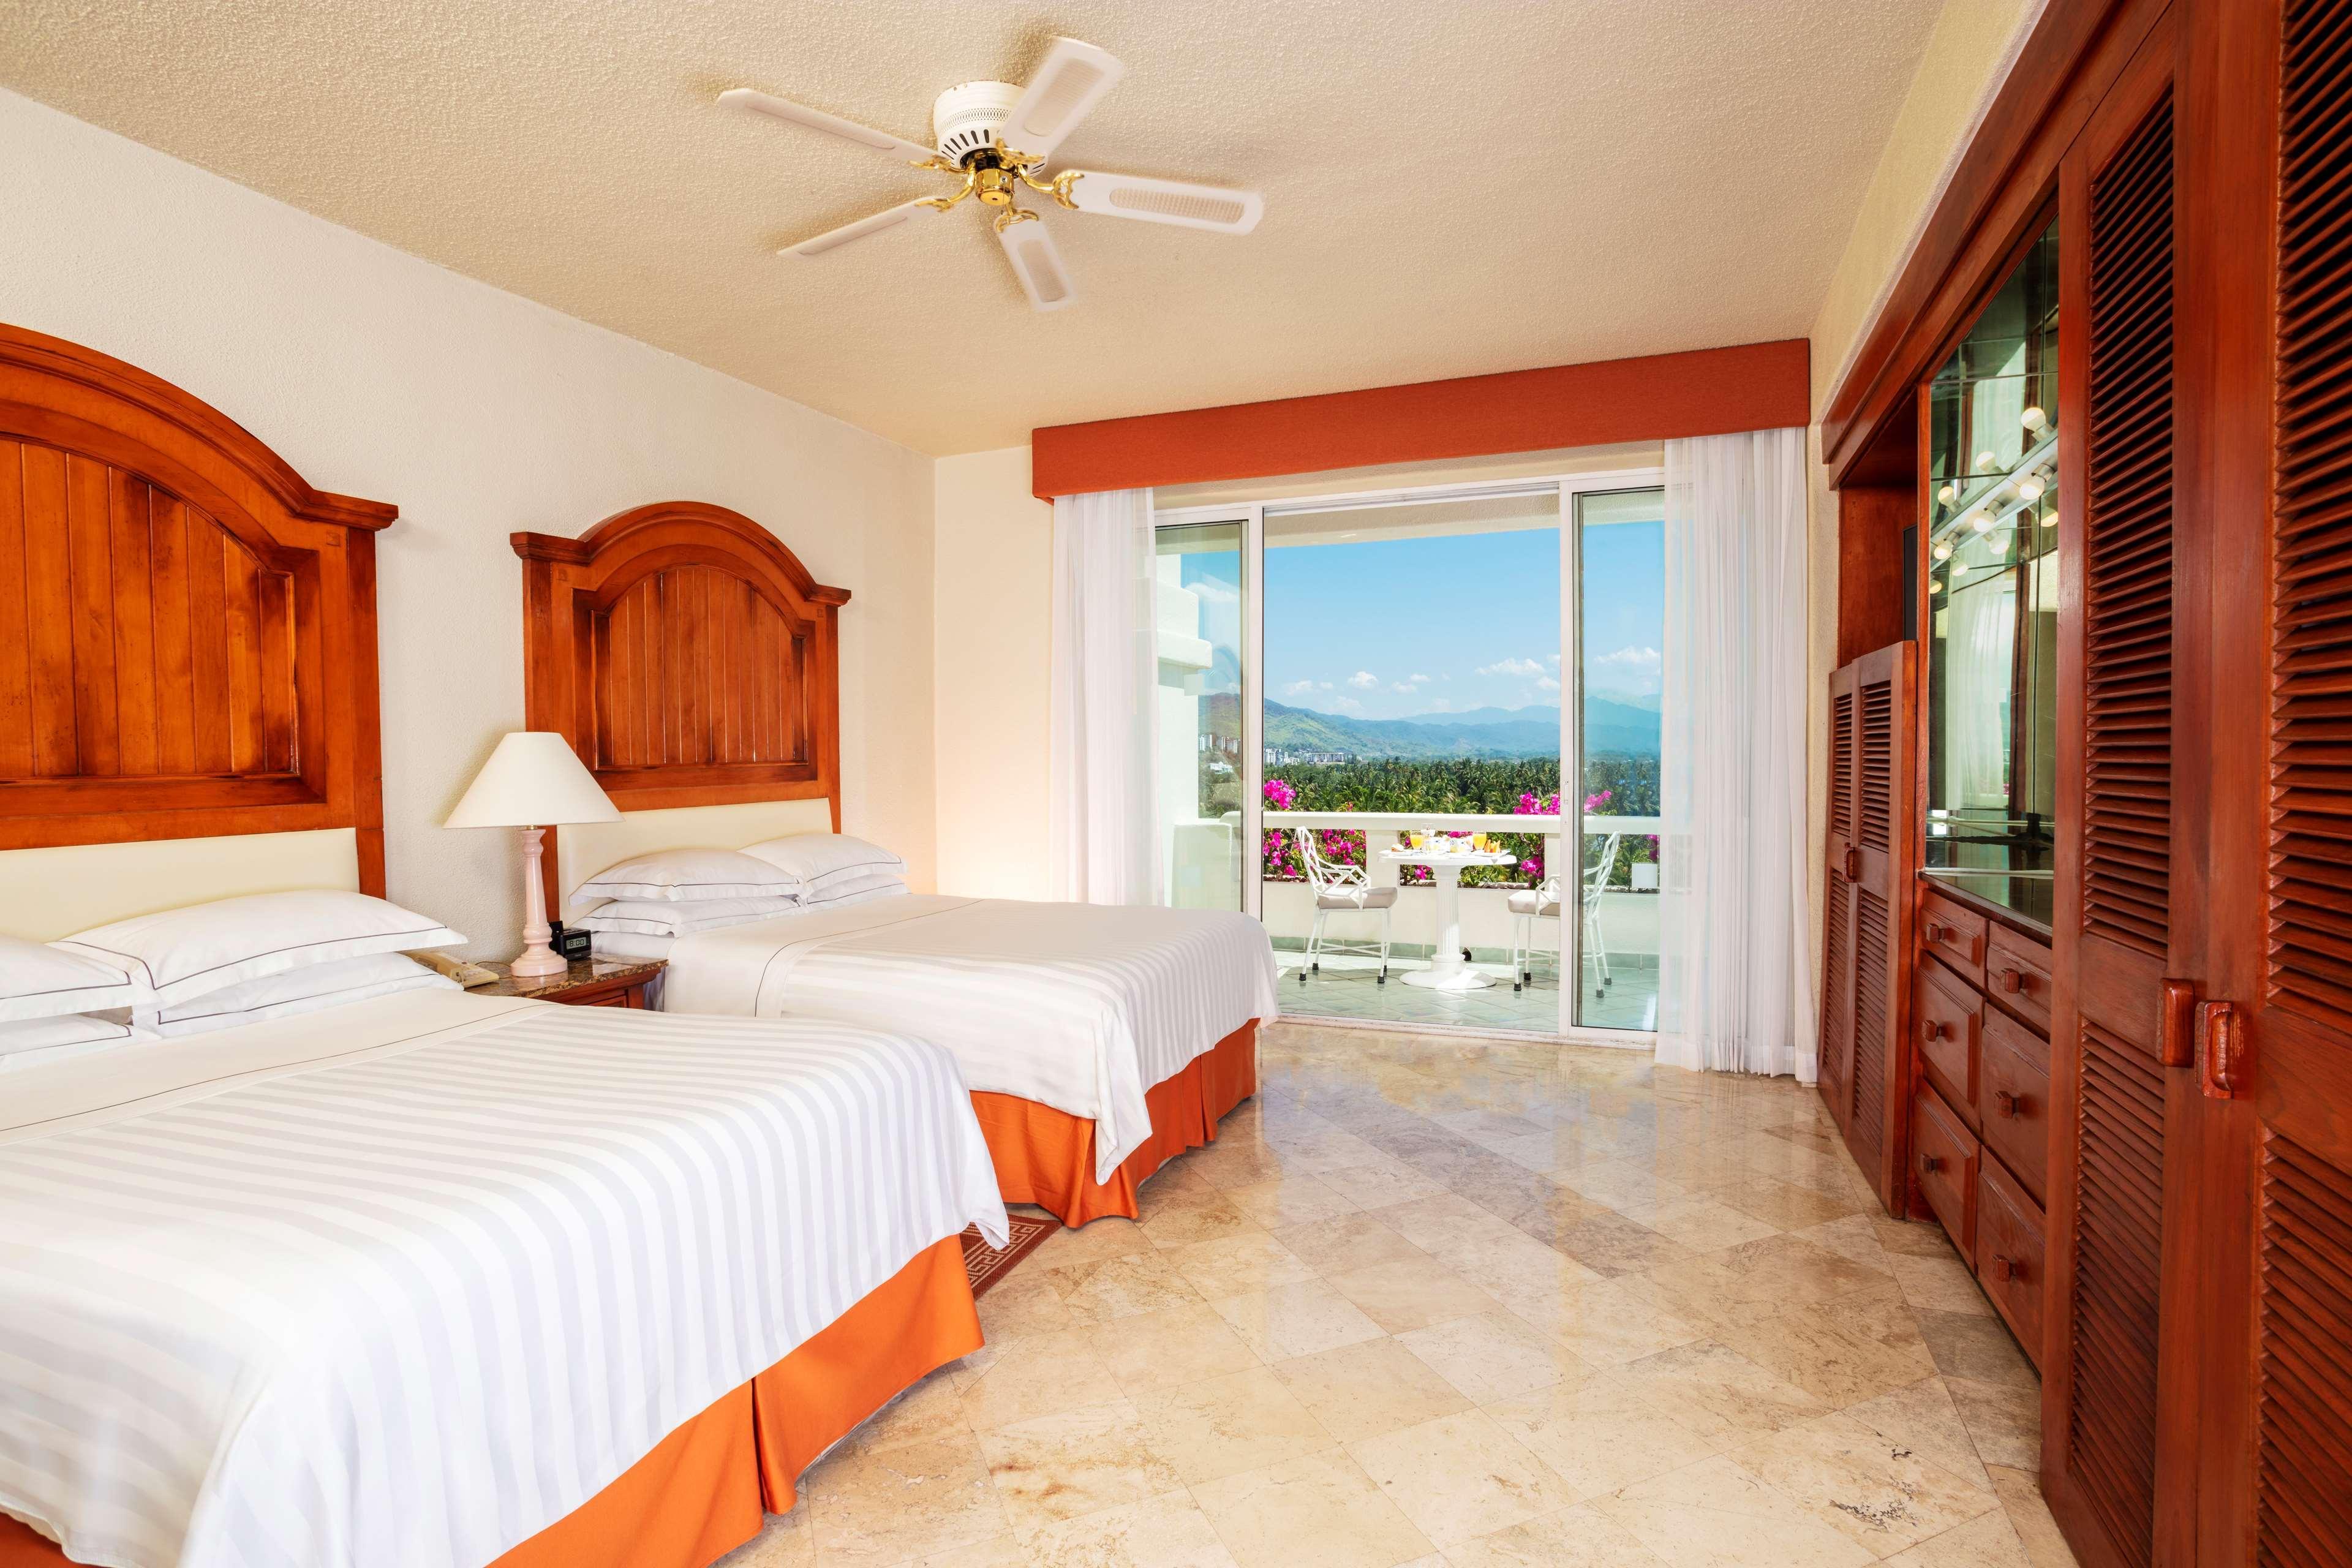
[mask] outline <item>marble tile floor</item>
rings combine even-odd
[[[1173,1163],[1143,1188],[1144,1215],[1056,1234],[981,1303],[989,1345],[913,1388],[810,1469],[797,1508],[727,1561],[731,1567],[1059,1568],[1484,1568],[1538,1563],[1612,1568],[1832,1568],[1881,1562],[1905,1568],[2053,1568],[2072,1562],[2037,1491],[2038,1382],[1938,1231],[1882,1217],[1810,1092],[1790,1082],[1680,1074],[1623,1051],[1282,1025],[1266,1031],[1261,1095],[1229,1116],[1215,1144]]]
[[[1375,984],[1379,961],[1339,954],[1323,960],[1321,970],[1299,980],[1300,953],[1276,950],[1282,973],[1281,1005],[1286,1015],[1308,1021],[1322,1017],[1554,1035],[1559,1029],[1559,975],[1549,953],[1540,962],[1533,985],[1514,993],[1508,962],[1473,964],[1497,984],[1470,992],[1437,992],[1402,984],[1399,977],[1408,969],[1423,967],[1424,960],[1392,958],[1387,984]],[[1655,1028],[1656,970],[1629,963],[1617,965],[1607,987],[1586,984],[1579,1026],[1646,1031]]]

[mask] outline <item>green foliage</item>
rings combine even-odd
[[[1560,769],[1557,759],[1390,759],[1328,764],[1289,763],[1267,766],[1267,777],[1279,777],[1295,792],[1297,810],[1449,814],[1515,813],[1524,795],[1540,800],[1558,794]],[[1656,816],[1658,808],[1658,759],[1655,755],[1609,753],[1586,758],[1585,795],[1610,793],[1603,810],[1618,816]],[[1544,878],[1542,836],[1503,835],[1503,846],[1520,858],[1514,868],[1475,868],[1464,871],[1463,885],[1528,886]],[[1655,858],[1654,843],[1645,836],[1628,836],[1621,845],[1610,881],[1621,887],[1630,884],[1630,866]],[[1221,775],[1203,773],[1204,799],[1210,788],[1238,805],[1238,786]],[[1270,858],[1265,874],[1282,880],[1285,874]]]

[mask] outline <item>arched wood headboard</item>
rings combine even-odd
[[[352,827],[356,833],[361,887],[381,896],[384,884],[373,534],[396,518],[394,507],[316,491],[249,432],[181,389],[101,353],[28,331],[0,325],[0,849]]]
[[[577,539],[517,532],[511,543],[524,563],[527,725],[562,732],[616,805],[625,810],[827,798],[836,830],[840,821],[837,616],[850,592],[818,584],[788,548],[752,520],[718,506],[675,500],[635,509],[605,520]]]

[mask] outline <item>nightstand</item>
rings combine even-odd
[[[646,992],[650,982],[664,970],[667,962],[593,957],[572,962],[563,973],[516,979],[504,963],[483,965],[499,974],[498,982],[468,988],[472,994],[523,996],[572,1005],[646,1009],[648,1005]]]

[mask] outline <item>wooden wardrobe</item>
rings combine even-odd
[[[1839,658],[1894,670],[1897,738],[1922,712],[1924,679],[1913,649],[1930,612],[1913,555],[1930,501],[1920,458],[1927,382],[2029,241],[2055,221],[2060,242],[2056,788],[2049,942],[2046,1257],[2041,1285],[2044,1493],[2085,1564],[2352,1564],[2352,0],[2055,0],[2042,16],[1823,417],[1823,455],[1840,495]],[[1923,1198],[1916,1136],[1892,1113],[1861,1116],[1867,1096],[1949,1099],[1918,1032],[1943,1000],[1923,994],[1936,887],[1906,878],[1875,927],[1856,911],[1889,896],[1853,837],[1862,728],[1841,732],[1838,704],[1859,689],[1845,668],[1832,685],[1823,1091],[1893,1213],[1944,1215]],[[1865,1014],[1860,956],[1900,948]],[[1917,766],[1898,744],[1884,769]]]

